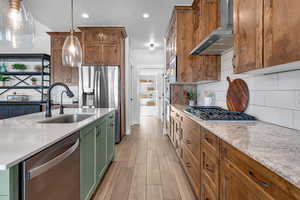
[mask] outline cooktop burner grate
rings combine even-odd
[[[197,106],[187,107],[186,111],[204,120],[213,120],[239,121],[252,121],[256,120],[256,118],[250,115],[244,113],[238,112],[229,111],[219,107],[213,107],[215,106],[207,107]]]

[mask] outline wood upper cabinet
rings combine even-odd
[[[279,1],[281,0],[264,0],[264,33],[263,37],[264,43],[264,67],[266,67],[283,64],[300,60],[300,12],[299,14],[300,0]]]
[[[214,30],[219,26],[219,16],[218,12],[219,6],[219,0],[195,0],[192,6],[193,8],[193,18],[194,32],[192,38],[193,43],[192,48],[194,48],[199,44]],[[202,56],[198,55],[196,56],[192,56],[193,79],[199,81],[203,82],[210,81],[216,81],[220,79],[221,56]]]
[[[102,66],[106,65],[107,66],[116,65],[120,66],[122,61],[121,59],[122,55],[121,56],[122,50],[122,44],[126,35],[124,28],[118,27],[78,27],[82,32],[83,54],[83,65],[97,65]]]
[[[47,33],[51,36],[51,60],[52,66],[51,70],[52,82],[60,82],[64,83],[68,85],[78,85],[79,83],[79,79],[78,68],[64,67],[62,64],[62,50],[64,42],[66,38],[71,33],[67,32],[51,32]],[[81,35],[80,33],[79,33],[75,33],[75,34],[79,39],[80,41]]]
[[[263,8],[264,0],[235,0],[234,3],[234,53],[233,64],[234,72],[237,73],[245,72],[250,70],[262,68],[262,61],[263,43],[262,39],[263,23]]]
[[[300,19],[299,8],[300,4],[298,0],[283,1],[277,0],[236,0],[234,3],[234,30],[235,38],[234,45],[235,55],[234,59],[235,73],[239,73],[288,63],[300,60],[300,37],[299,33],[300,29]]]
[[[121,57],[120,53],[120,49],[119,44],[115,43],[103,43],[102,46],[102,62],[106,65],[112,66],[113,65],[120,65],[120,57]]]
[[[198,81],[193,79],[192,58],[188,55],[192,49],[192,45],[193,25],[191,22],[193,21],[193,12],[191,6],[176,6],[173,11],[172,18],[171,18],[166,39],[166,56],[167,70],[170,65],[170,63],[177,59],[177,82],[193,82]]]

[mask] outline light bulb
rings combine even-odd
[[[21,12],[18,10],[14,8],[10,8],[7,15],[8,17],[8,25],[10,25],[13,30],[19,30],[21,27],[23,19],[22,21],[22,19]]]
[[[76,51],[76,49],[74,45],[75,44],[71,44],[69,48],[69,52],[74,55],[75,55]]]

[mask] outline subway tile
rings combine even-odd
[[[294,111],[294,115],[293,128],[299,130],[300,130],[300,111]]]
[[[296,109],[300,109],[300,91],[295,91],[295,105]]]
[[[295,109],[296,105],[295,104],[295,92],[293,91],[270,91],[265,97],[265,104],[266,106],[282,108]]]
[[[267,96],[268,91],[257,91],[251,90],[249,91],[250,95],[249,104],[258,105],[264,106],[265,104],[266,94]]]
[[[288,109],[283,109],[270,107],[258,106],[253,106],[254,108],[255,109],[251,112],[255,113],[254,116],[255,116],[260,120],[271,123],[286,127],[293,128],[293,112],[295,111]]]
[[[278,83],[278,88],[282,90],[291,90],[300,89],[300,70],[296,71],[292,71],[290,72],[281,73],[277,76],[279,76]]]
[[[278,75],[276,74],[271,74],[273,75],[258,76],[250,77],[245,80],[247,83],[250,90],[278,90]]]

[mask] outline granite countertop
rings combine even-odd
[[[259,121],[252,122],[222,121],[205,121],[198,118],[189,113],[185,112],[187,106],[177,105],[171,105],[179,110],[183,111],[185,114],[205,128],[229,144],[230,144],[239,150],[263,165],[275,173],[282,177],[296,186],[300,189],[300,131],[279,126]]]
[[[87,119],[77,123],[67,124],[41,124],[40,121],[46,120],[43,113],[38,113],[17,117],[4,120],[0,120],[0,170],[5,170],[21,162],[52,145],[76,132],[100,118],[115,110],[115,109],[106,108],[88,109],[81,109],[69,108],[65,110],[65,114],[93,114],[93,116]],[[58,110],[52,111],[53,117],[58,117]]]

